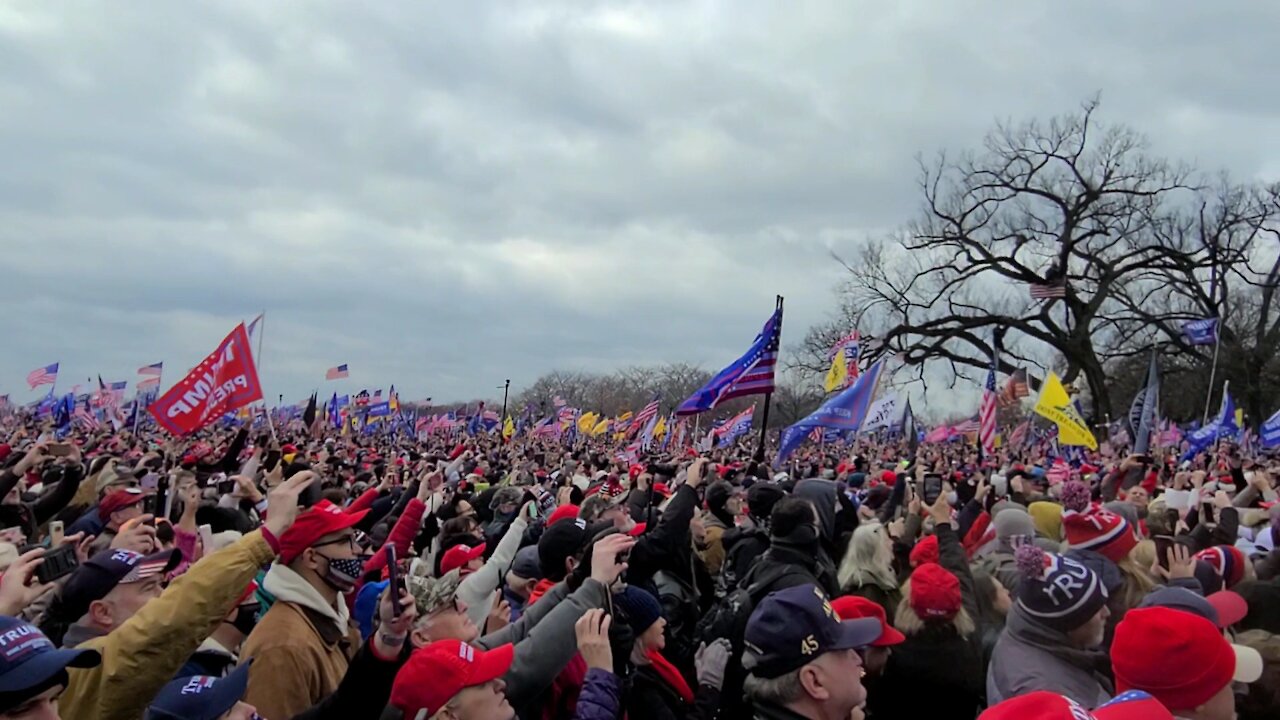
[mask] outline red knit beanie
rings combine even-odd
[[[1077,481],[1070,481],[1063,484],[1062,499],[1065,509],[1062,519],[1066,540],[1071,548],[1091,550],[1100,553],[1117,564],[1138,544],[1138,538],[1127,520],[1100,507],[1089,504],[1089,489]]]
[[[940,559],[938,539],[936,535],[930,535],[915,545],[909,556],[910,565],[914,568],[926,563],[939,563]]]
[[[935,563],[925,563],[916,568],[910,578],[909,606],[924,620],[951,620],[963,606],[959,581],[954,574]]]
[[[1190,710],[1203,704],[1232,681],[1237,658],[1230,644],[1211,621],[1191,613],[1160,607],[1132,609],[1116,627],[1111,653],[1117,692],[1140,690],[1149,693],[1171,711]]]
[[[1201,551],[1195,555],[1196,559],[1203,560],[1209,564],[1218,576],[1222,578],[1226,589],[1230,589],[1244,579],[1247,560],[1242,551],[1233,546],[1225,545],[1218,545]]]

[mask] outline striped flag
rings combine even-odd
[[[1028,439],[1031,424],[1031,420],[1026,420],[1015,428],[1010,435],[1009,440],[1010,447],[1019,447]]]
[[[1021,399],[1030,395],[1029,387],[1026,370],[1018,367],[1011,375],[1001,391],[998,400],[1001,407],[1015,404]]]
[[[347,364],[342,364],[329,369],[326,373],[325,379],[328,380],[344,379],[349,377],[348,366]]]
[[[980,424],[978,418],[968,418],[958,423],[951,427],[951,433],[954,435],[963,435],[974,434],[978,432],[980,428]]]
[[[37,369],[28,374],[26,380],[30,388],[33,389],[41,385],[51,385],[55,384],[59,367],[59,363],[54,363]]]
[[[1046,283],[1029,283],[1030,298],[1037,300],[1066,298],[1066,285],[1065,280],[1058,280]]]
[[[141,390],[150,387],[157,387],[160,385],[163,366],[162,362],[138,368],[138,375],[142,377],[135,384],[137,390]]]
[[[710,410],[729,399],[751,395],[772,393],[775,388],[774,374],[779,350],[783,311],[780,298],[774,314],[770,316],[746,353],[722,370],[705,385],[697,390],[677,408],[677,415],[690,415]]]
[[[991,369],[988,374],[979,410],[979,443],[984,454],[990,455],[994,449],[994,443],[996,431],[996,410],[997,402],[996,397],[995,370]]]
[[[660,404],[660,394],[655,394],[651,401],[647,404],[632,418],[630,427],[633,432],[644,428],[651,420],[657,416]]]

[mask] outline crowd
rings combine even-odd
[[[492,435],[350,435],[320,427],[215,426],[181,439],[148,428],[53,434],[43,420],[19,410],[0,420],[0,717],[75,720],[309,718],[672,720],[723,718],[873,720],[1054,718],[1230,720],[1280,717],[1280,463],[1223,445],[1184,463],[1111,449],[1083,455],[1064,473],[1047,441],[984,456],[962,442],[922,446],[889,436],[805,447],[780,470],[752,461],[752,448],[670,449],[624,458],[611,438],[554,439]]]

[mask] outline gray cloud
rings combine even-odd
[[[795,341],[826,313],[839,272],[827,255],[908,220],[919,204],[914,156],[976,146],[993,120],[1064,113],[1101,90],[1104,121],[1129,123],[1151,135],[1154,151],[1245,177],[1280,177],[1280,100],[1270,91],[1269,52],[1280,9],[1260,2],[1192,3],[817,2],[263,3],[29,3],[0,6],[0,236],[4,265],[0,388],[30,398],[20,381],[35,366],[61,359],[67,383],[93,376],[132,380],[137,366],[164,359],[170,380],[209,351],[234,322],[268,310],[263,375],[268,391],[295,398],[321,384],[325,367],[348,361],[352,387],[397,384],[408,397],[463,398],[489,394],[507,376],[518,386],[555,367],[602,370],[628,364],[680,360],[716,366],[740,351],[769,312],[775,292],[788,296],[785,338]]]

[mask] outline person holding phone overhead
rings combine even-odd
[[[56,457],[46,453],[44,444],[38,444],[14,465],[0,473],[0,527],[20,529],[27,538],[37,537],[37,529],[66,507],[76,495],[85,474],[79,447],[74,444],[67,444],[67,452],[63,455]],[[31,502],[22,501],[20,480],[30,470],[38,470],[44,487],[53,489]]]

